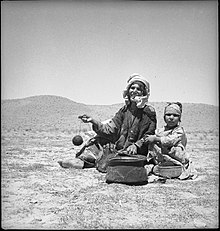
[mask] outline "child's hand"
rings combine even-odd
[[[168,153],[169,156],[173,157],[176,151],[176,148],[174,147],[172,147],[170,151]]]
[[[150,135],[144,140],[147,142],[152,143],[156,142],[156,135]]]

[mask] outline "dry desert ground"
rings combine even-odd
[[[105,184],[105,174],[98,172],[95,168],[85,169],[66,169],[60,167],[57,161],[68,158],[74,158],[75,154],[80,147],[74,147],[71,142],[73,134],[62,132],[15,131],[10,130],[2,132],[1,142],[2,148],[2,179],[1,183],[2,195],[2,228],[7,229],[125,229],[133,228],[146,229],[215,228],[219,227],[219,161],[218,136],[214,133],[189,133],[188,150],[199,174],[197,179],[183,181],[172,179],[167,180],[165,184],[155,182],[140,186],[132,186],[120,184]]]
[[[140,186],[131,186],[123,184],[106,184],[105,179],[105,174],[99,172],[94,168],[87,169],[61,168],[58,163],[59,160],[75,158],[75,154],[81,147],[72,145],[72,137],[77,134],[77,116],[85,112],[104,119],[111,117],[121,105],[103,106],[90,106],[79,104],[65,98],[54,96],[39,96],[16,100],[10,100],[2,101],[1,128],[1,208],[2,215],[1,226],[4,229],[51,229],[55,230],[66,229],[158,229],[219,228],[219,135],[217,121],[218,108],[209,105],[199,104],[184,104],[182,121],[188,137],[187,152],[189,152],[198,172],[198,177],[194,180],[179,181],[171,178],[164,183],[155,182]],[[163,122],[163,109],[165,104],[155,103],[159,127]],[[85,127],[82,134],[85,142],[88,137]]]

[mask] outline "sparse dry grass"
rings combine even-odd
[[[219,153],[218,108],[210,105],[198,104],[183,104],[183,111],[182,124],[187,132],[188,140],[187,151],[191,153],[192,158],[200,175],[195,181],[167,180],[166,184],[152,183],[141,186],[132,186],[117,184],[105,184],[105,174],[100,173],[94,169],[65,169],[60,167],[57,161],[74,157],[80,147],[73,147],[71,141],[73,136],[80,133],[84,134],[91,130],[91,126],[87,124],[80,124],[76,116],[86,113],[102,121],[112,117],[123,104],[100,106],[79,104],[65,98],[53,96],[39,96],[16,100],[1,101],[2,112],[1,117],[1,155],[2,221],[2,228],[7,229],[118,229],[140,228],[149,229],[202,228],[219,228]],[[163,124],[163,109],[166,103],[151,103],[156,109],[159,127]]]
[[[18,130],[8,130],[2,132],[1,142],[2,148],[2,228],[7,229],[123,229],[135,228],[139,229],[158,228],[162,229],[195,228],[215,228],[219,227],[218,203],[219,199],[219,160],[218,155],[219,151],[218,134],[205,132],[199,133],[188,133],[188,149],[199,173],[199,177],[193,181],[167,180],[166,184],[152,183],[141,186],[131,186],[119,184],[105,184],[105,174],[100,173],[94,169],[62,169],[56,161],[68,158],[74,158],[74,154],[81,147],[73,147],[71,140],[74,135],[72,132],[56,131]]]

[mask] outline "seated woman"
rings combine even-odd
[[[184,179],[195,176],[196,172],[193,165],[189,155],[186,151],[187,139],[186,134],[183,127],[180,126],[182,111],[182,104],[178,102],[173,103],[169,103],[165,108],[164,113],[164,120],[166,124],[165,126],[161,128],[156,130],[155,135],[151,135],[146,138],[149,144],[149,148],[148,159],[154,159],[155,165],[152,171],[155,175],[166,177],[175,178]],[[180,166],[180,171],[175,173],[174,168],[170,167],[170,172],[163,173],[163,166]]]
[[[93,129],[97,135],[94,139],[91,139],[85,147],[94,144],[101,143],[102,146],[108,143],[113,144],[113,149],[118,151],[119,150],[125,150],[128,154],[133,155],[137,154],[142,155],[147,155],[148,151],[148,144],[145,138],[149,135],[155,134],[156,124],[157,122],[156,117],[156,113],[153,107],[148,104],[148,100],[150,93],[150,85],[141,75],[137,74],[133,74],[128,79],[126,88],[123,92],[123,96],[125,100],[125,104],[115,115],[112,119],[105,123],[100,122],[87,115],[83,115],[79,117],[84,123],[91,123]],[[76,155],[80,158],[85,148]],[[82,159],[85,163],[87,160],[86,155]]]

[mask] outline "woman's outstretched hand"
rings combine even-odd
[[[85,114],[77,117],[80,119],[85,123],[93,122],[91,121],[93,120],[92,117],[89,116]]]

